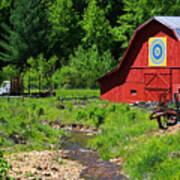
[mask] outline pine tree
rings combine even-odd
[[[25,63],[26,65],[26,61],[30,56],[35,57],[42,52],[46,52],[47,46],[48,46],[47,37],[48,26],[46,22],[45,15],[43,12],[43,5],[40,0],[20,0],[22,1],[18,1],[14,4],[14,8],[11,12],[10,21],[10,26],[5,25],[7,24],[2,25],[3,28],[5,32],[6,33],[2,34],[3,39],[4,40],[0,41],[0,45],[3,49],[4,51],[0,53],[0,59],[17,65],[17,66],[22,67]]]

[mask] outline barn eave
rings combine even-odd
[[[121,67],[124,62],[125,58],[126,57],[133,42],[138,32],[144,28],[147,25],[154,20],[165,26],[172,31],[177,40],[180,41],[180,16],[154,16],[148,20],[143,24],[137,28],[131,39],[129,44],[125,51],[125,52],[122,58],[120,63],[119,63],[118,67],[115,68],[111,71],[107,73],[95,81],[101,82],[100,81],[102,80],[117,72]]]

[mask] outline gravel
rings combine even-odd
[[[17,180],[38,179],[47,180],[81,180],[80,175],[81,172],[85,167],[76,161],[74,161],[66,159],[66,158],[65,154],[69,152],[61,150],[55,151],[50,151],[44,150],[46,151],[40,151],[24,152],[16,153],[6,156],[5,157],[8,162],[8,163],[12,165],[12,168],[9,173],[9,177],[15,178]]]

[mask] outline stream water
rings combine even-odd
[[[93,136],[89,136],[84,133],[74,131],[69,132],[71,133],[70,137],[63,143],[63,149],[68,150],[69,153],[67,155],[69,159],[78,161],[86,167],[81,173],[81,178],[85,179],[86,180],[127,180],[127,178],[122,175],[120,171],[121,167],[110,162],[103,160],[100,159],[97,152],[86,148],[89,139],[93,138]]]

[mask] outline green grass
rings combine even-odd
[[[67,123],[75,122],[98,128],[101,130],[101,134],[98,135],[89,142],[90,147],[98,150],[101,158],[108,159],[121,156],[124,160],[123,169],[125,173],[129,175],[131,179],[139,180],[144,179],[151,180],[165,180],[180,179],[180,131],[172,135],[168,133],[161,135],[163,133],[150,133],[155,130],[158,132],[158,126],[156,121],[149,121],[149,113],[143,109],[133,108],[126,104],[109,103],[106,101],[101,101],[97,99],[90,99],[83,101],[79,100],[63,101],[59,100],[58,96],[70,97],[75,96],[99,96],[99,90],[56,90],[57,97],[35,99],[37,98],[25,98],[24,102],[20,99],[10,99],[10,102],[5,99],[0,99],[0,121],[1,147],[8,149],[9,147],[13,147],[13,151],[24,151],[37,149],[48,149],[53,145],[57,148],[64,133],[60,130],[56,130],[47,125],[43,125],[43,122],[49,122],[57,120]],[[23,144],[16,142],[16,137],[20,137],[27,143]]]
[[[133,108],[126,104],[109,103],[106,101],[101,101],[97,100],[92,103],[86,102],[83,106],[79,105],[73,105],[72,101],[69,104],[70,109],[66,109],[60,112],[63,112],[62,117],[63,121],[70,123],[71,122],[77,122],[96,127],[101,129],[101,134],[97,135],[93,140],[90,140],[89,145],[92,148],[97,149],[102,159],[108,159],[117,157],[121,156],[124,161],[123,168],[124,172],[130,176],[130,178],[137,180],[146,179],[159,180],[163,179],[168,180],[177,179],[179,180],[180,176],[179,171],[180,173],[180,159],[179,155],[180,151],[180,140],[179,136],[180,132],[174,135],[166,134],[162,136],[157,133],[150,133],[153,132],[158,132],[158,126],[156,121],[149,121],[149,112],[143,109]]]
[[[146,111],[137,109],[133,109],[128,106],[130,105],[124,104],[109,104],[106,109],[106,116],[104,120],[104,122],[101,126],[102,133],[98,135],[97,136],[91,143],[92,148],[98,148],[100,153],[101,157],[107,159],[115,157],[121,155],[122,151],[123,151],[123,147],[125,147],[132,143],[133,139],[138,137],[142,135],[146,132],[154,129],[157,128],[156,122],[152,121],[149,121],[149,115]]]
[[[11,99],[8,101],[5,99],[1,99],[0,106],[0,129],[2,141],[1,142],[1,146],[5,148],[13,146],[15,150],[22,150],[47,149],[53,145],[57,146],[63,134],[62,130],[53,129],[53,128],[42,123],[50,119],[52,114],[56,114],[58,111],[55,104],[55,100],[51,98],[45,99],[34,99],[26,98],[23,103],[21,99]],[[54,116],[51,117],[54,118]]]
[[[52,128],[52,127],[43,123],[58,120],[67,119],[73,116],[72,109],[73,111],[73,102],[64,102],[58,101],[56,97],[51,97],[49,98],[43,98],[39,99],[33,98],[24,98],[24,100],[20,98],[0,98],[0,142],[1,148],[7,153],[11,153],[21,151],[27,151],[47,149],[57,148],[61,148],[61,140],[63,135],[68,134],[61,130]],[[71,90],[73,91],[56,90],[58,96],[64,95],[64,97],[71,96],[98,96],[100,91],[94,90],[95,91],[87,90]],[[12,167],[4,160],[2,151],[0,151],[0,179],[8,176],[9,169]],[[61,104],[66,107],[64,111],[61,107]],[[36,90],[33,91],[36,92]]]
[[[63,95],[64,97],[69,96],[82,96],[86,95],[89,96],[93,96],[98,95],[99,91],[97,90],[56,90],[57,95],[56,97],[42,98],[24,98],[24,102],[21,98],[0,98],[0,127],[1,141],[0,143],[2,148],[8,149],[9,147],[13,147],[14,151],[18,151],[22,150],[25,151],[30,150],[47,149],[53,146],[57,147],[61,145],[59,145],[61,138],[65,133],[61,130],[55,129],[48,125],[45,125],[46,122],[56,121],[57,120],[67,122],[67,121],[72,122],[76,116],[76,109],[79,105],[74,105],[74,103],[78,104],[80,102],[66,101],[62,101],[64,102],[58,100],[58,95]],[[65,106],[65,109],[61,109],[61,105]]]
[[[100,96],[100,91],[98,90],[84,89],[86,90],[82,89],[67,90],[61,89],[63,90],[56,90],[55,93],[56,91],[56,96],[62,96],[66,97],[71,96],[69,97],[74,96]]]
[[[158,179],[169,180],[176,180],[180,179],[180,131],[175,135],[171,135],[169,134],[157,137],[157,135],[153,134],[151,136],[147,137],[145,136],[138,139],[134,141],[134,147],[132,148],[127,149],[127,150],[124,154],[124,158],[125,164],[124,168],[130,175],[133,179],[150,179],[154,180],[155,179],[160,180]]]
[[[94,89],[95,90],[89,89],[68,89],[70,90],[66,89],[60,89],[56,90],[52,90],[56,92],[56,96],[62,96],[67,97],[78,96],[76,97],[81,96],[100,96],[100,90]],[[38,93],[39,91],[39,89],[31,89],[31,93]],[[26,88],[25,93],[28,93],[28,91]],[[42,93],[45,90],[41,90]]]
[[[157,122],[149,120],[149,113],[144,110],[131,108],[126,104],[109,104],[106,111],[106,116],[104,120],[100,127],[102,131],[102,133],[98,135],[89,143],[92,148],[98,149],[100,156],[104,159],[108,159],[117,157],[122,156],[124,161],[123,169],[131,178],[136,180],[146,179],[159,180],[163,179],[167,180],[178,179],[180,178],[180,131],[176,134],[172,135],[166,134],[162,136],[151,132],[158,129]]]

